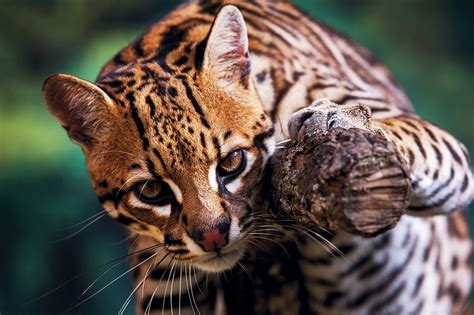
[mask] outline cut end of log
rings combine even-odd
[[[281,218],[289,218],[305,225],[313,225],[334,230],[341,229],[353,234],[365,236],[375,236],[395,226],[407,208],[411,193],[411,184],[406,164],[393,143],[389,142],[382,134],[356,128],[346,129],[337,128],[326,131],[319,131],[306,135],[299,143],[294,143],[276,155],[272,177],[274,212]]]

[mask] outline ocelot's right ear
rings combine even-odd
[[[43,87],[43,95],[49,111],[67,132],[71,140],[85,149],[90,148],[94,143],[97,136],[107,123],[106,117],[113,103],[111,99],[104,91],[94,84],[70,75],[60,74],[49,76],[45,81]]]

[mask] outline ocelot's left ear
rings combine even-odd
[[[206,71],[216,79],[218,85],[225,90],[240,88],[248,89],[250,84],[250,70],[251,68],[248,47],[248,39],[246,26],[243,17],[238,8],[232,5],[226,5],[220,10],[215,19],[208,36],[207,41],[202,58],[202,70]]]

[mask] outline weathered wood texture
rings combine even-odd
[[[332,230],[341,229],[353,234],[365,236],[374,236],[394,227],[407,208],[411,193],[411,185],[406,164],[393,143],[389,142],[382,134],[355,128],[348,129],[337,128],[326,131],[318,131],[305,135],[298,143],[293,142],[285,149],[279,151],[274,158],[272,180],[272,189],[273,212],[282,219],[291,219],[308,226],[315,225]]]

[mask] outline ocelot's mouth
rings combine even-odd
[[[233,268],[242,257],[243,257],[244,253],[241,249],[236,248],[231,250],[217,253],[213,253],[205,256],[198,259],[194,260],[193,264],[198,268],[206,272],[217,273]]]

